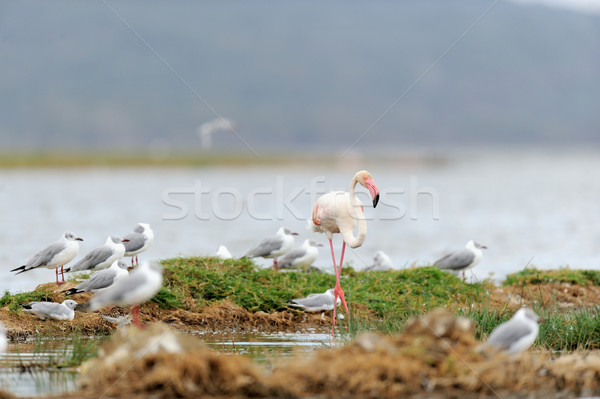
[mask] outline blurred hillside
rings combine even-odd
[[[346,148],[373,124],[494,2],[488,1],[435,1],[385,2],[193,2],[157,3],[108,1],[109,7],[101,2],[0,2],[0,146],[4,149],[200,149],[197,126],[216,117],[203,100],[220,114],[237,122],[237,132],[256,149]],[[600,145],[600,16],[500,1],[374,127],[359,146],[410,146],[457,147],[465,145]],[[215,148],[246,149],[236,136],[224,132],[213,137]],[[150,49],[131,31],[123,20],[148,43]]]

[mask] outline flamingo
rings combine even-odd
[[[352,248],[360,247],[366,239],[367,229],[362,202],[355,196],[355,188],[357,183],[368,189],[372,199],[373,207],[376,207],[379,200],[379,191],[370,173],[364,170],[356,173],[351,180],[349,192],[337,191],[330,192],[318,198],[313,207],[311,229],[316,232],[324,233],[329,241],[336,278],[336,284],[334,288],[334,303],[340,298],[345,311],[350,317],[344,293],[340,284],[340,278],[346,244]],[[343,240],[339,268],[337,268],[332,239],[334,233],[341,233]],[[332,336],[334,334],[335,320],[335,306],[333,312]],[[354,230],[358,224],[357,236],[354,235]]]

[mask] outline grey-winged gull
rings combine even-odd
[[[227,259],[231,259],[233,258],[231,254],[225,245],[220,245],[217,250],[215,257],[221,259],[225,260]]]
[[[318,247],[322,247],[323,245],[312,240],[306,239],[300,248],[295,248],[291,250],[278,259],[278,267],[283,269],[288,268],[307,268],[315,261],[319,254]]]
[[[367,267],[362,271],[386,271],[392,269],[392,263],[390,259],[387,254],[382,251],[377,251],[374,257],[374,261],[373,265]]]
[[[97,293],[106,290],[122,278],[128,275],[128,268],[127,263],[121,260],[116,260],[109,268],[96,271],[86,280],[71,289],[63,291],[67,296],[91,291]]]
[[[50,244],[45,248],[28,259],[24,265],[11,270],[11,272],[18,274],[40,267],[45,267],[50,269],[54,268],[56,275],[56,283],[60,284],[64,283],[64,272],[63,267],[75,257],[79,250],[79,242],[84,240],[71,232],[65,232],[60,239]],[[58,270],[59,266],[61,270],[62,282],[58,281]]]
[[[265,238],[249,250],[244,256],[252,258],[256,257],[273,258],[273,268],[278,271],[277,257],[283,255],[293,248],[294,240],[294,235],[298,235],[298,233],[293,232],[288,229],[281,227],[274,236]]]
[[[511,319],[506,322],[501,324],[494,329],[487,340],[487,344],[505,352],[508,354],[514,354],[522,352],[531,346],[537,337],[539,330],[538,322],[541,320],[535,312],[529,308],[521,308],[515,313]]]
[[[463,280],[465,276],[465,271],[477,265],[481,259],[483,255],[482,249],[487,249],[487,247],[472,240],[469,240],[464,248],[452,252],[437,260],[434,265],[441,269],[450,270],[454,272],[462,272]]]
[[[123,239],[125,248],[125,252],[124,256],[131,257],[132,265],[135,256],[136,266],[138,263],[138,254],[144,251],[153,243],[154,237],[153,231],[148,223],[138,223],[134,229],[133,233],[127,234]]]
[[[109,322],[116,328],[117,328],[130,324],[132,320],[132,315],[113,317],[104,315],[100,315],[102,318]]]
[[[298,307],[308,312],[316,312],[329,311],[334,309],[333,305],[334,301],[334,289],[328,289],[323,293],[311,294],[305,298],[299,298],[291,300],[287,303],[291,306]],[[341,298],[337,297],[337,306],[341,305]]]
[[[68,299],[61,303],[49,302],[32,302],[28,304],[22,305],[24,312],[30,312],[42,320],[50,319],[59,320],[73,320],[74,316],[74,310],[78,303],[73,300]]]
[[[152,261],[150,262],[144,262],[114,285],[106,290],[93,296],[85,308],[90,311],[94,311],[109,305],[132,306],[132,322],[137,326],[143,326],[139,320],[139,305],[149,300],[159,291],[162,286],[163,278],[163,270],[159,262]]]
[[[127,242],[126,239],[121,239],[114,236],[109,236],[106,240],[105,244],[92,250],[72,266],[66,269],[65,272],[71,272],[91,270],[99,270],[108,268],[114,261],[123,257],[125,253],[125,247],[123,242]]]

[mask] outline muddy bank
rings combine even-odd
[[[96,397],[103,396],[119,398],[166,397],[262,397],[266,398],[299,397],[392,398],[399,397],[422,398],[475,398],[500,397],[511,398],[576,397],[600,394],[600,352],[575,353],[559,357],[532,352],[509,357],[484,347],[473,337],[473,321],[456,317],[444,310],[437,310],[420,319],[410,319],[404,333],[391,337],[370,333],[359,336],[354,342],[339,348],[319,350],[307,357],[281,362],[271,371],[267,371],[241,355],[217,355],[205,347],[197,337],[182,335],[170,327],[156,324],[145,330],[132,328],[122,329],[101,349],[99,357],[82,364],[81,390],[70,397]]]
[[[179,309],[164,309],[154,302],[143,305],[141,309],[141,321],[146,322],[161,322],[183,331],[213,330],[223,333],[292,331],[322,327],[325,332],[331,325],[331,318],[326,315],[322,317],[320,314],[308,314],[294,310],[269,313],[259,311],[252,313],[226,300],[219,303],[201,308],[196,312]],[[6,328],[8,338],[15,340],[21,340],[38,335],[47,336],[68,336],[74,333],[89,335],[106,335],[115,332],[115,327],[99,315],[105,315],[114,317],[126,315],[130,312],[127,308],[115,307],[103,309],[96,313],[88,313],[77,311],[73,321],[57,321],[51,320],[43,321],[30,314],[20,311],[12,311],[7,306],[0,309],[0,317]],[[60,292],[77,285],[73,283],[67,283],[58,287],[54,284],[45,284],[39,287],[48,289],[51,293],[47,299],[51,301],[62,302],[66,297]],[[85,293],[70,296],[79,303],[86,303],[93,294]]]

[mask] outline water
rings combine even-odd
[[[326,243],[325,237],[306,230],[306,219],[310,217],[312,203],[316,196],[332,189],[346,189],[354,172],[363,168],[371,171],[382,193],[380,204],[375,210],[367,205],[368,237],[363,247],[347,251],[346,260],[357,269],[368,266],[377,250],[385,250],[397,268],[432,263],[447,250],[463,246],[471,238],[489,246],[482,262],[474,270],[474,278],[486,278],[491,272],[498,279],[531,263],[544,269],[568,265],[579,268],[598,268],[600,233],[600,184],[593,174],[600,169],[600,155],[594,152],[558,154],[478,153],[447,155],[432,162],[418,158],[378,161],[350,157],[334,165],[262,166],[187,168],[122,168],[2,170],[0,180],[0,205],[3,210],[0,232],[1,289],[15,291],[32,289],[39,283],[54,280],[54,271],[45,269],[14,276],[7,271],[22,264],[31,255],[70,229],[84,238],[79,257],[103,243],[108,235],[123,235],[131,231],[137,222],[149,222],[155,232],[155,242],[141,259],[214,254],[219,244],[225,244],[235,256],[240,256],[261,238],[273,234],[281,224],[298,232],[297,246],[307,237]],[[331,270],[330,254],[325,246],[315,264]],[[368,205],[370,201],[365,190],[359,187],[361,201]],[[336,236],[335,247],[338,252],[342,242]],[[270,261],[258,259],[266,267]]]

